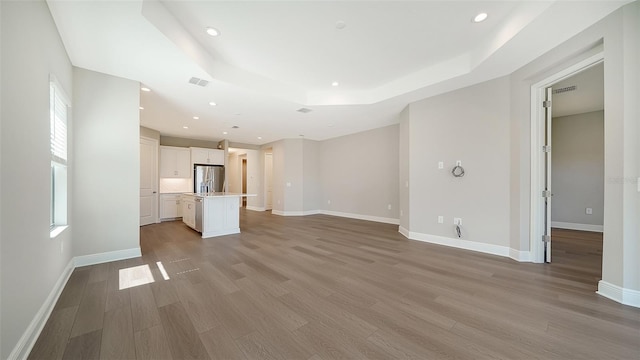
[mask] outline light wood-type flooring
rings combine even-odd
[[[241,234],[204,240],[178,221],[141,227],[142,257],[75,269],[29,358],[34,359],[226,359],[451,359],[640,359],[640,309],[622,305],[595,294],[600,275],[602,244],[601,235],[554,229],[554,264],[517,263],[511,259],[407,240],[397,232],[397,226],[328,216],[285,217],[241,210]],[[152,283],[143,284],[150,273]]]

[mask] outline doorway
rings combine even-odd
[[[158,187],[157,178],[158,180],[157,167],[158,141],[154,139],[144,137],[140,137],[140,188],[139,192],[140,200],[140,226],[146,225],[158,222]]]
[[[264,178],[265,180],[265,210],[272,210],[273,206],[272,207],[273,189],[273,156],[272,152],[266,152],[264,156],[265,172]]]
[[[242,158],[241,168],[242,174],[241,173],[242,181],[242,190],[241,192],[245,194],[247,193],[247,161],[246,156]],[[242,200],[242,207],[246,208],[247,204],[247,197],[243,195]]]
[[[585,219],[578,214],[581,210],[594,219],[594,210],[601,219],[604,215],[604,133],[601,134],[601,174],[597,180],[600,184],[598,189],[591,187],[582,198],[576,198],[575,189],[585,188],[584,183],[593,180],[593,176],[586,176],[577,171],[576,160],[568,157],[566,150],[561,159],[562,164],[553,164],[559,159],[554,150],[566,149],[569,142],[577,143],[573,137],[584,136],[584,125],[573,115],[591,113],[599,111],[602,118],[601,127],[604,123],[604,116],[602,111],[604,106],[602,79],[596,86],[601,87],[594,93],[599,93],[601,97],[596,103],[586,98],[595,96],[590,88],[584,84],[578,86],[573,82],[598,72],[603,79],[603,53],[598,53],[532,86],[531,97],[531,136],[531,224],[530,233],[532,262],[551,263],[553,256],[553,235],[558,231],[552,231],[552,227],[560,228],[572,223],[566,219]],[[554,130],[562,129],[563,134],[569,132],[572,137],[564,137],[561,142],[556,141],[554,146]],[[593,191],[597,193],[601,201],[586,200]],[[562,176],[554,173],[554,167]],[[584,206],[585,202],[596,205]],[[578,118],[594,117],[582,115]],[[554,111],[554,106],[562,111]],[[573,129],[566,127],[573,124]],[[590,158],[585,153],[582,157]],[[586,144],[588,148],[594,144]],[[578,153],[585,150],[584,146]]]

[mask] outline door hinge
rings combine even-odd
[[[548,153],[552,152],[551,151],[551,145],[545,145],[541,148],[543,148],[543,152]]]
[[[551,191],[547,190],[543,190],[542,193],[542,197],[547,198],[551,197]]]
[[[546,243],[546,242],[550,242],[551,240],[551,236],[549,235],[543,235],[542,237],[542,241]]]
[[[547,101],[543,101],[543,107],[546,108],[550,108],[552,104],[551,100],[545,100]]]

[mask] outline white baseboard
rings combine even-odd
[[[267,210],[263,207],[261,207],[251,206],[247,205],[246,208],[247,210],[256,211],[261,211],[263,212]]]
[[[31,351],[51,314],[64,288],[74,269],[74,259],[71,259],[56,282],[53,288],[40,308],[29,325],[8,357],[8,359],[26,359]]]
[[[532,262],[532,258],[531,253],[530,251],[522,251],[511,248],[509,248],[509,257],[519,262]]]
[[[603,296],[620,303],[631,306],[635,307],[640,308],[640,291],[636,290],[623,288],[605,281],[601,279],[598,284],[598,290],[595,292]]]
[[[75,267],[79,267],[93,265],[108,262],[121,260],[133,258],[142,256],[141,249],[139,247],[135,248],[114,251],[95,254],[86,255],[82,256],[78,256],[74,258],[74,263]]]
[[[560,222],[552,221],[550,225],[554,228],[557,228],[575,230],[583,231],[598,232],[603,233],[603,225],[599,225],[585,224],[574,223]]]
[[[399,233],[400,233],[407,238],[409,238],[409,233],[411,232],[405,228],[401,226],[399,226]]]
[[[290,211],[272,210],[272,214],[282,216],[303,216],[319,214],[320,213],[318,210],[300,211]]]
[[[462,239],[458,239],[440,236],[408,231],[408,237],[405,233],[402,234],[412,240],[421,241],[441,245],[480,252],[495,255],[506,257],[510,257],[510,248],[503,246],[476,242]],[[404,228],[403,231],[407,232]]]
[[[327,215],[356,219],[377,222],[391,224],[395,225],[399,225],[399,219],[374,216],[366,215],[351,213],[340,212],[325,210],[320,210],[316,213]]]

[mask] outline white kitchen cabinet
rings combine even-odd
[[[197,148],[191,147],[191,164],[196,164],[225,165],[224,156],[224,150],[214,149],[201,148]]]
[[[173,147],[165,146],[160,146],[160,178],[191,178],[190,163],[191,153],[188,148]]]
[[[160,194],[160,216],[161,220],[167,220],[172,219],[181,218],[183,210],[182,207],[181,195],[177,194]]]
[[[182,208],[182,218],[184,223],[188,226],[194,229],[196,228],[196,221],[195,217],[196,213],[195,205],[195,201],[193,196],[188,196],[185,195],[181,196]]]

